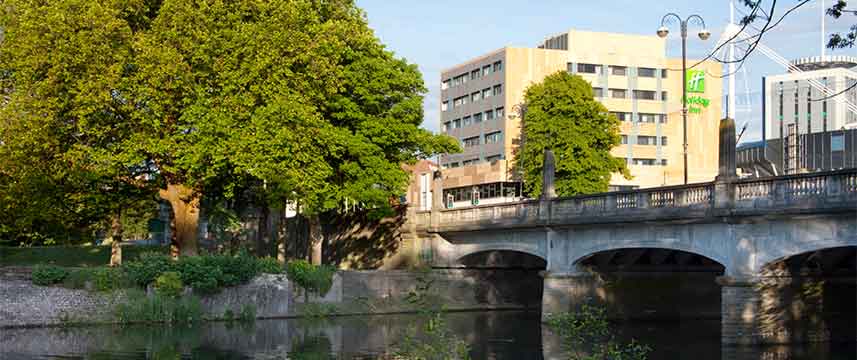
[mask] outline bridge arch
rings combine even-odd
[[[800,241],[778,242],[757,250],[757,256],[756,260],[757,268],[757,275],[763,275],[767,272],[771,271],[773,267],[784,262],[792,262],[806,256],[812,256],[816,258],[820,255],[828,255],[833,251],[840,251],[844,249],[857,249],[857,234],[849,234],[845,237],[839,238],[828,238],[812,241]]]
[[[489,249],[469,253],[456,259],[456,263],[467,268],[503,268],[526,269],[539,269],[544,270],[547,265],[546,259],[540,255],[529,251],[498,249]]]
[[[713,244],[706,242],[676,242],[654,241],[639,241],[631,243],[625,242],[621,243],[613,242],[597,242],[586,248],[575,252],[570,256],[569,263],[572,268],[576,267],[595,256],[610,252],[634,250],[642,251],[649,250],[657,250],[679,252],[680,254],[694,255],[715,263],[723,268],[724,273],[728,273],[728,269],[729,263],[728,258],[724,251]]]
[[[653,271],[666,271],[670,272],[681,271],[725,273],[726,267],[722,262],[702,254],[680,249],[659,247],[622,247],[597,251],[581,257],[574,261],[573,266],[580,268],[600,269],[602,271],[612,270]]]

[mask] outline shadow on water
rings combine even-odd
[[[409,326],[418,325],[422,318],[414,315],[342,317],[322,322],[308,322],[296,320],[267,320],[246,324],[208,323],[190,327],[173,326],[81,327],[77,328],[5,329],[0,333],[0,358],[5,360],[62,358],[71,359],[374,359],[397,342]],[[719,321],[692,321],[666,322],[625,322],[617,324],[616,333],[622,339],[634,338],[653,347],[653,352],[648,358],[660,360],[682,359],[705,360],[735,359],[852,360],[857,352],[855,344],[826,344],[756,348],[744,347],[720,348]],[[448,314],[447,322],[452,330],[470,344],[472,359],[560,359],[562,355],[541,349],[557,349],[549,334],[544,336],[538,312],[505,311],[501,312],[465,312]]]

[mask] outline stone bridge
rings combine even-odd
[[[684,273],[677,292],[645,295],[656,290],[623,294],[627,297],[649,297],[649,305],[616,307],[626,317],[660,311],[656,303],[668,304],[675,299],[720,297],[719,307],[678,309],[675,317],[721,315],[723,343],[782,343],[831,339],[844,333],[848,341],[857,341],[857,273],[857,169],[766,178],[738,179],[733,176],[719,176],[715,182],[570,197],[552,197],[505,204],[441,210],[439,196],[432,211],[411,213],[418,232],[431,235],[430,258],[434,267],[462,267],[468,258],[481,254],[502,253],[525,254],[541,260],[544,266],[543,315],[568,309],[585,301],[620,302],[623,295],[614,285],[620,283],[645,284],[647,280],[614,274],[629,274],[641,269],[651,281],[652,274]],[[698,288],[691,284],[700,277],[715,290]]]

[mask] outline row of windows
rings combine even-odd
[[[608,90],[608,96],[605,96],[604,89],[596,86],[593,90],[593,97],[599,98],[608,97],[618,99],[624,99],[628,98],[628,89],[610,88]],[[630,93],[632,94],[632,99],[643,100],[656,100],[667,101],[667,91],[661,91],[660,100],[657,96],[657,91],[649,90],[634,90]]]
[[[481,158],[472,158],[474,159],[465,160],[461,162],[451,162],[444,165],[444,167],[449,168],[455,168],[463,166],[475,165],[481,162]],[[492,163],[502,159],[502,154],[496,154],[494,155],[486,156],[484,159],[485,162]]]
[[[500,142],[502,139],[502,131],[493,131],[495,132],[486,133],[484,136],[484,144],[491,144]],[[483,142],[481,134],[480,136],[475,136],[462,139],[462,147],[467,148],[478,146]]]
[[[475,199],[485,199],[501,197],[517,197],[521,196],[521,184],[516,182],[500,182],[496,183],[482,184],[478,185],[447,189],[443,190],[445,201],[449,202],[450,200],[454,202],[467,201],[472,201]],[[453,204],[447,204],[449,208]]]
[[[638,145],[657,145],[657,141],[658,137],[656,136],[652,136],[638,135],[636,143]],[[628,135],[621,135],[621,144],[628,144]],[[667,146],[667,137],[665,136],[660,137],[661,142],[660,145]]]
[[[475,69],[469,72],[464,73],[449,79],[442,81],[441,88],[443,90],[456,86],[464,84],[469,80],[467,79],[473,80],[487,76],[493,72],[498,72],[502,71],[503,67],[502,61],[497,61],[492,64],[485,65],[480,68]]]
[[[626,76],[627,72],[627,66],[621,66],[611,65],[607,66],[608,72],[604,72],[605,66],[597,64],[579,63],[576,66],[577,73],[598,74],[603,74],[608,73],[615,76]],[[667,69],[660,69],[660,70],[653,68],[639,67],[641,68],[637,68],[637,73],[638,77],[656,78],[660,72],[662,78],[667,78],[668,73]],[[568,63],[568,72],[574,72],[574,63]]]
[[[667,116],[664,114],[638,113],[638,122],[647,123],[657,123],[655,122],[663,123],[667,123]],[[610,112],[615,116],[621,121],[626,121],[633,122],[633,114],[624,112]]]
[[[631,165],[655,166],[667,166],[667,160],[662,158],[659,162],[657,159],[643,158],[634,158],[627,162]]]
[[[456,108],[466,104],[469,102],[474,103],[480,100],[493,96],[497,96],[502,95],[503,91],[503,87],[501,83],[497,85],[493,86],[493,88],[486,88],[481,91],[473,92],[470,96],[466,95],[458,97],[453,99],[452,104],[452,108]],[[441,110],[446,111],[450,109],[450,101],[448,100],[442,103]]]
[[[460,118],[445,122],[442,125],[442,132],[447,132],[453,129],[456,129],[468,126],[472,124],[477,124],[483,121],[490,121],[494,119],[502,119],[504,116],[504,108],[502,107],[495,109],[477,113]]]

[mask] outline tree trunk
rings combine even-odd
[[[316,214],[309,217],[309,244],[311,248],[311,263],[315,265],[321,265],[322,261],[322,250],[324,236],[321,225],[319,215]]]
[[[269,222],[270,214],[270,208],[267,203],[261,206],[258,222],[258,227],[256,235],[256,255],[259,257],[263,257],[270,256],[271,242]]]
[[[122,262],[122,254],[121,243],[123,236],[124,229],[121,222],[121,209],[119,209],[112,219],[111,230],[112,236],[110,261],[109,262],[109,266],[113,267],[120,266]]]
[[[182,185],[168,183],[167,188],[160,190],[160,194],[161,198],[169,202],[172,207],[175,228],[173,232],[173,240],[172,244],[176,247],[181,256],[193,256],[198,254],[198,247],[197,236],[199,217],[199,199],[193,191]]]
[[[276,256],[279,263],[284,264],[286,263],[287,248],[286,243],[288,235],[288,216],[287,218],[288,210],[288,204],[289,203],[285,202],[282,209],[280,213],[280,220],[278,224],[277,235],[277,251]]]

